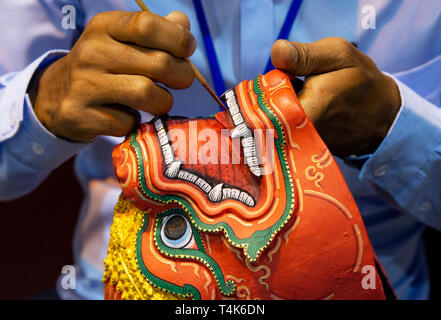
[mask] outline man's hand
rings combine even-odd
[[[33,103],[36,115],[44,126],[55,135],[77,142],[87,142],[100,135],[123,136],[129,133],[139,120],[138,109],[156,115],[165,114],[172,108],[173,98],[169,91],[158,83],[174,89],[183,89],[189,87],[195,78],[191,65],[183,59],[192,55],[196,47],[196,42],[189,30],[190,26],[188,18],[182,12],[173,12],[164,18],[154,14],[143,12],[132,13],[119,11],[100,13],[92,19],[68,55],[58,60],[47,68],[40,77]]]
[[[341,38],[326,38],[310,44],[280,40],[275,43],[272,49],[271,55],[274,66],[293,76],[306,76],[303,88],[299,93],[299,100],[304,110],[317,129],[323,140],[334,154],[344,157],[353,154],[359,155],[374,152],[387,134],[401,105],[401,99],[397,85],[392,79],[381,72],[370,58],[358,50],[349,42]]]

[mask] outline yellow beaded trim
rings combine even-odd
[[[104,262],[105,269],[103,277],[103,282],[110,281],[111,285],[116,285],[117,292],[121,294],[121,300],[182,300],[183,298],[154,287],[148,282],[139,269],[136,259],[136,240],[138,230],[142,227],[145,215],[149,211],[142,211],[120,196],[117,204],[115,208],[113,223],[111,227],[108,254]]]

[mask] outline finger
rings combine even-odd
[[[300,104],[308,117],[315,126],[319,125],[320,120],[326,112],[329,101],[333,95],[332,93],[328,93],[322,92],[320,85],[325,81],[330,80],[326,75],[322,75],[319,77],[326,77],[326,79],[324,80],[316,76],[312,76],[307,79],[304,83],[302,89],[297,93]]]
[[[349,92],[356,90],[356,81],[353,81],[353,84],[344,86],[340,85],[348,78],[357,79],[353,76],[358,72],[355,68],[334,71],[317,76],[311,76],[307,78],[302,89],[298,94],[299,101],[303,109],[309,118],[316,127],[321,126],[325,119],[329,119],[330,115],[338,108],[331,108],[342,103],[341,97],[343,97]]]
[[[285,70],[295,75],[304,76],[324,73],[354,66],[357,62],[357,51],[353,45],[345,39],[336,37],[332,38],[325,38],[313,43],[290,42],[285,40],[278,40],[273,46],[271,53],[271,57],[274,67]]]
[[[110,104],[106,105],[100,105],[88,109],[89,119],[95,119],[89,122],[94,126],[89,131],[92,135],[92,137],[98,135],[105,135],[121,137],[130,133],[139,123],[141,118],[139,112],[126,106],[115,104]]]
[[[189,30],[174,22],[152,13],[142,11],[140,12],[122,14],[119,12],[112,12],[108,13],[109,18],[103,18],[106,29],[113,38],[121,42],[129,42],[144,47],[166,51],[177,57],[185,58],[191,56],[196,48],[196,42],[194,37]]]
[[[164,51],[146,48],[135,45],[120,43],[116,41],[102,49],[101,59],[93,59],[94,66],[98,65],[109,73],[118,74],[141,75],[163,84],[172,89],[183,89],[187,88],[193,83],[194,77],[194,72],[190,64],[183,59],[174,56]],[[114,59],[114,57],[124,57],[124,59]]]
[[[95,78],[93,87],[88,89],[94,92],[93,98],[89,100],[91,106],[107,104],[118,104],[128,106],[138,110],[144,111],[156,116],[165,114],[169,112],[173,104],[173,98],[168,90],[158,85],[149,78],[137,75],[125,75],[103,74]]]
[[[170,21],[178,24],[185,28],[185,29],[190,30],[190,21],[187,16],[183,12],[179,11],[174,11],[165,16],[164,18]]]

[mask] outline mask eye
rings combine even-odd
[[[181,215],[177,214],[173,214],[164,218],[162,225],[161,234],[161,238],[165,245],[169,247],[179,249],[191,247],[194,242],[193,232],[191,226],[189,222],[186,218]]]

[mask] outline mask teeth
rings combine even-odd
[[[196,185],[202,190],[206,193],[209,193],[211,189],[211,187],[203,178],[199,177],[198,178],[195,182]]]
[[[238,105],[236,97],[233,90],[230,91],[226,93],[228,94],[225,95],[227,105],[230,109],[231,106],[236,106]]]
[[[231,189],[231,198],[238,200],[239,200],[240,190],[236,189]]]
[[[250,171],[256,176],[258,177],[262,175],[262,169],[258,166],[252,166],[251,168],[250,166]]]
[[[253,137],[250,137],[242,139],[242,146],[245,148],[255,148],[255,141]]]
[[[253,147],[244,147],[243,150],[244,150],[244,154],[246,158],[253,157],[257,156],[256,155],[256,149]]]
[[[168,144],[168,137],[166,132],[163,127],[162,129],[160,129],[157,133],[159,140],[159,141],[161,145],[162,146],[166,144]]]
[[[252,133],[251,131],[245,123],[243,123],[234,128],[231,134],[232,139],[236,139],[242,137],[247,138],[252,137]]]
[[[261,168],[259,166],[258,162],[258,158],[255,156],[251,157],[246,158],[247,163],[250,169],[250,170],[254,175],[259,176],[262,174]]]
[[[225,188],[222,190],[223,192],[222,198],[223,200],[232,198],[232,191],[231,193],[232,189],[230,188]]]
[[[222,200],[231,199],[237,200],[240,201],[249,206],[254,206],[255,202],[253,198],[250,195],[243,191],[241,192],[240,190],[232,188],[223,188],[222,193],[223,191]]]
[[[219,184],[212,188],[213,189],[209,192],[208,197],[212,202],[219,202],[222,198],[222,191],[223,183],[221,183]]]
[[[232,116],[233,116],[239,113],[239,107],[236,103],[234,106],[233,104],[230,108],[229,106],[229,111],[231,115]]]
[[[177,177],[178,175],[181,163],[181,161],[175,161],[171,163],[170,163],[167,168],[165,172],[165,174],[168,178],[172,179]]]
[[[257,157],[255,155],[254,157],[250,157],[246,158],[247,163],[250,168],[253,167],[259,166]]]
[[[159,131],[164,128],[163,124],[161,119],[156,119],[154,122],[154,124],[156,131]]]
[[[253,206],[255,205],[255,202],[253,198],[249,195],[248,196],[248,197],[246,201],[246,203],[247,205],[252,207]]]
[[[237,126],[245,122],[244,121],[244,120],[241,114],[240,113],[236,113],[238,114],[232,115],[232,119],[235,126]]]
[[[172,163],[174,161],[174,157],[172,149],[170,145],[168,144],[162,146],[162,151],[166,165],[168,165]]]
[[[180,170],[178,173],[178,177],[179,179],[187,181],[192,183],[195,184],[199,177],[192,173],[184,170]]]
[[[228,90],[220,97],[226,100],[232,97],[233,95],[234,97],[234,89],[230,89]]]
[[[248,194],[246,192],[242,191],[239,196],[239,201],[240,201],[248,205],[249,206],[253,206],[254,204],[255,203],[253,198]]]
[[[241,141],[243,149],[244,155],[246,158],[247,163],[251,171],[254,175],[258,177],[262,175],[262,171],[260,167],[259,166],[257,155],[256,144],[254,139],[251,135],[251,137],[243,138]]]
[[[234,96],[234,89],[230,89],[226,91],[220,96],[221,101],[227,102],[225,101],[232,96]]]

